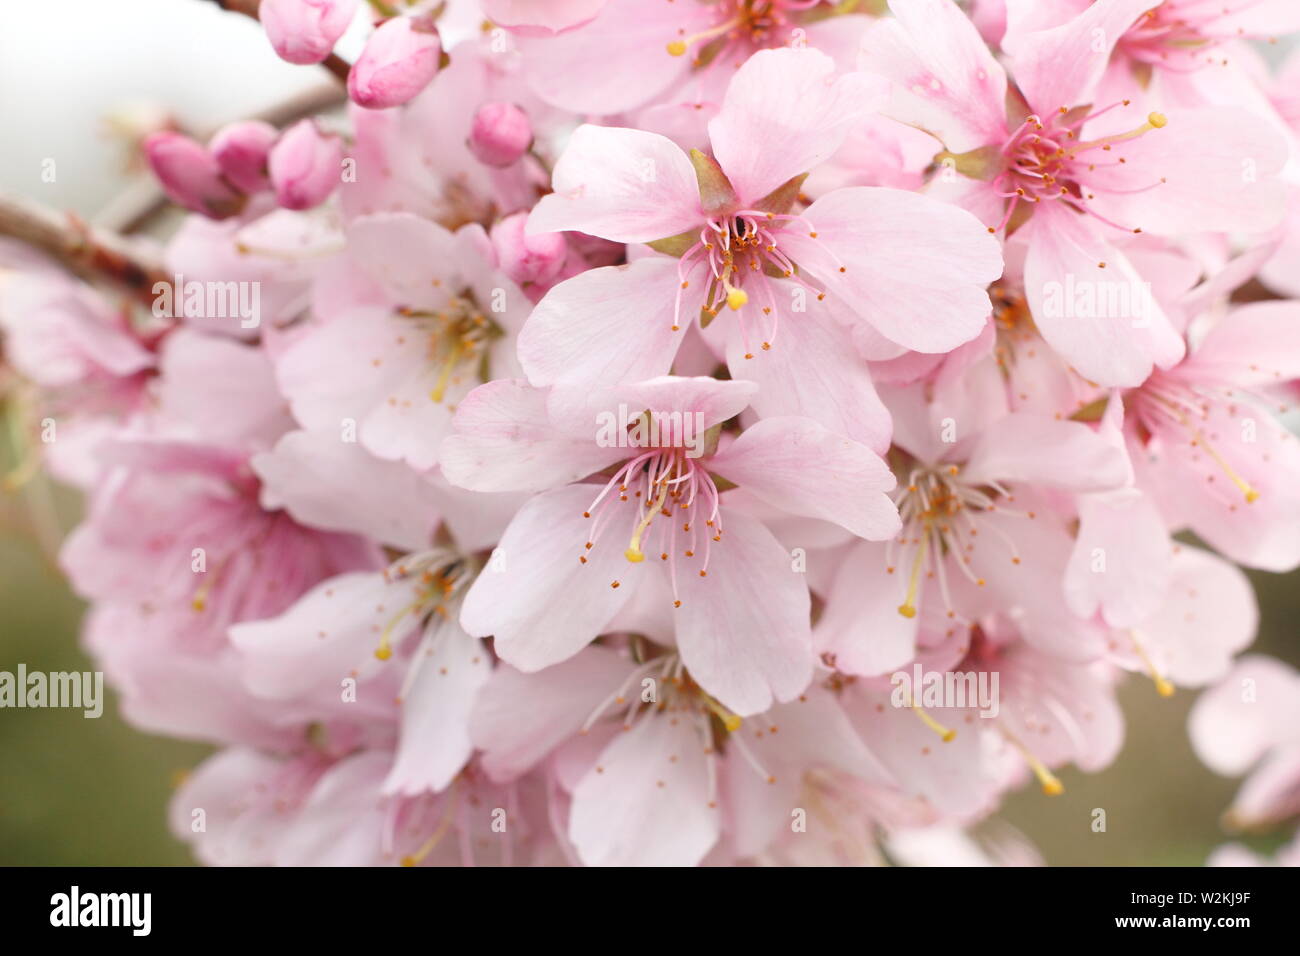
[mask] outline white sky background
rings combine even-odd
[[[257,23],[201,0],[0,0],[0,190],[27,196],[91,216],[129,181],[123,169],[124,152],[105,132],[104,116],[130,102],[151,102],[174,113],[184,125],[206,129],[249,114],[322,82],[322,71],[284,63],[275,56]],[[45,159],[55,160],[56,181],[45,184],[40,175]]]

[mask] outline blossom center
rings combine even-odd
[[[452,297],[442,309],[433,311],[398,308],[398,314],[414,323],[419,334],[425,336],[430,364],[439,372],[429,396],[432,401],[440,403],[444,400],[448,387],[462,382],[466,373],[486,381],[480,373],[492,341],[503,334],[501,328],[487,316],[470,295]]]
[[[817,232],[803,216],[752,209],[744,209],[725,216],[714,216],[706,220],[698,235],[698,240],[679,258],[679,283],[674,312],[673,331],[680,329],[683,293],[695,282],[705,282],[706,292],[700,316],[701,326],[707,326],[724,307],[736,312],[746,358],[752,358],[750,319],[741,311],[751,302],[751,292],[761,312],[758,331],[761,335],[761,349],[769,350],[776,338],[780,309],[772,282],[777,279],[788,279],[819,300],[824,299],[825,292],[809,284],[800,273],[796,265],[778,246],[781,233],[797,223],[814,239]]]
[[[1011,135],[1001,149],[1002,169],[991,182],[999,197],[1008,200],[1002,222],[989,230],[995,232],[1006,227],[1021,202],[1036,204],[1045,201],[1060,201],[1076,211],[1091,215],[1116,228],[1139,233],[1140,229],[1111,222],[1098,214],[1089,204],[1098,189],[1097,185],[1086,185],[1088,174],[1102,168],[1126,165],[1127,159],[1112,152],[1115,146],[1166,126],[1167,118],[1160,112],[1151,112],[1143,123],[1130,130],[1088,140],[1080,140],[1080,131],[1085,124],[1115,109],[1131,105],[1127,100],[1093,112],[1081,109],[1068,110],[1064,107],[1045,118],[1029,115]],[[1134,191],[1144,191],[1160,184],[1162,179]]]
[[[1014,496],[1006,489],[993,483],[979,486],[961,480],[959,465],[916,468],[894,499],[902,520],[901,533],[889,543],[886,553],[887,570],[891,575],[904,567],[908,583],[903,603],[896,610],[907,619],[916,617],[922,580],[936,579],[949,618],[957,618],[948,590],[946,565],[950,562],[969,580],[981,588],[986,582],[970,568],[982,528],[1003,539],[1010,549],[1013,563],[1020,564],[1021,558],[1014,544],[999,528],[976,519],[995,512],[1033,518],[1035,513],[1008,511],[1001,502],[1014,502]]]
[[[669,569],[675,607],[681,606],[676,583],[679,570],[695,570],[702,579],[707,575],[712,543],[721,542],[723,530],[719,506],[719,490],[709,473],[694,460],[683,446],[650,446],[620,466],[583,514],[594,523],[584,550],[590,550],[598,540],[613,527],[621,527],[630,534],[624,556],[629,563],[643,563],[647,552],[657,553]],[[616,589],[621,583],[615,579],[610,585]],[[588,559],[584,553],[579,560],[585,565]]]
[[[790,30],[801,14],[818,5],[823,0],[723,0],[706,4],[715,9],[708,27],[688,36],[684,29],[679,31],[679,36],[666,45],[667,52],[673,56],[684,56],[694,48],[693,65],[698,67],[707,65],[734,46],[763,47],[784,45],[789,37]]]

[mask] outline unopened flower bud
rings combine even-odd
[[[338,136],[324,133],[313,120],[305,119],[285,131],[270,152],[268,164],[270,180],[280,207],[297,210],[311,208],[325,201],[332,193],[341,180],[343,149],[342,141]]]
[[[531,146],[533,134],[528,117],[521,108],[509,103],[493,102],[484,105],[475,113],[468,141],[469,149],[480,162],[493,167],[506,167],[518,161]]]
[[[567,244],[562,232],[545,232],[528,235],[524,231],[529,214],[521,212],[504,218],[491,229],[490,236],[501,270],[515,282],[524,285],[532,283],[545,284],[555,279],[563,268],[567,255]]]
[[[384,22],[369,39],[361,55],[353,65],[348,77],[348,93],[352,101],[365,108],[382,109],[404,104],[419,94],[435,77],[440,67],[442,50],[439,34],[431,19],[424,17],[399,17]]]
[[[360,0],[263,0],[258,10],[258,16],[275,51],[283,59],[294,64],[316,64],[326,59],[353,19]]]
[[[209,151],[215,159],[226,179],[246,194],[252,194],[268,188],[270,184],[267,174],[267,166],[269,153],[279,134],[272,125],[259,121],[240,121],[222,128],[209,142]]]
[[[171,132],[157,132],[144,141],[144,155],[167,195],[178,204],[214,219],[222,219],[238,213],[246,200],[223,176],[217,161],[204,147],[182,134]]]

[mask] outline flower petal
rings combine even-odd
[[[619,242],[648,242],[676,235],[703,224],[696,173],[686,154],[674,142],[660,135],[632,129],[584,125],[575,130],[552,173],[553,192],[542,198],[529,216],[527,233],[577,231]]]

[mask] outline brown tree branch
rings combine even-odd
[[[153,252],[114,233],[91,227],[74,214],[60,212],[30,200],[0,195],[0,235],[14,238],[49,255],[78,276],[91,281],[105,282],[147,304],[153,303],[155,283],[167,280],[157,256]]]
[[[257,20],[261,0],[211,0],[221,8],[229,11],[238,13],[251,18]],[[333,53],[320,64],[345,84],[351,67],[347,61]]]

